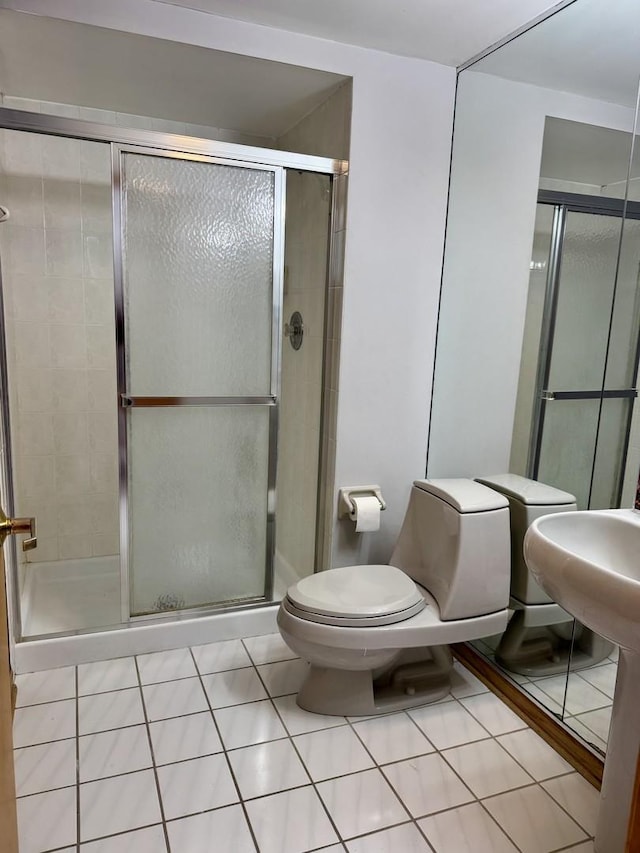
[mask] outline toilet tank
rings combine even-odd
[[[540,516],[556,512],[573,511],[577,509],[575,497],[569,493],[537,481],[513,474],[500,474],[476,479],[477,481],[503,494],[509,502],[511,522],[511,596],[525,604],[550,604],[552,600],[537,583],[527,568],[523,552],[523,542],[526,531],[533,521]]]
[[[405,517],[390,563],[401,569],[432,594],[438,603],[442,620],[464,619],[499,611],[507,606],[509,597],[510,561],[509,509],[507,499],[495,491],[468,479],[416,480],[412,487]]]

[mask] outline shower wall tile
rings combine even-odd
[[[7,131],[0,138],[0,181],[12,213],[11,224],[2,229],[1,244],[6,301],[9,374],[14,448],[17,513],[37,517],[39,547],[28,555],[28,561],[84,558],[119,553],[117,462],[117,413],[111,221],[110,161],[108,145]],[[3,103],[17,108],[113,123],[116,115],[60,104],[44,104],[5,97]]]

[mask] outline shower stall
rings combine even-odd
[[[7,513],[36,517],[38,549],[22,553],[19,543],[8,543],[8,592],[17,671],[56,663],[55,648],[70,662],[108,656],[221,638],[214,627],[253,615],[258,632],[288,583],[321,567],[319,555],[328,553],[325,493],[331,482],[327,449],[333,412],[326,403],[325,361],[339,324],[329,284],[339,284],[341,261],[332,235],[345,197],[347,162],[151,131],[136,130],[4,108],[0,110],[0,199],[11,215],[0,227],[2,291],[3,505]]]
[[[637,392],[640,316],[640,205],[627,200],[543,190],[539,191],[515,423],[512,462],[516,470],[524,468],[525,452],[528,445],[526,475],[575,494],[579,509],[620,507],[626,471],[626,458]]]

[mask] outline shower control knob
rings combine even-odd
[[[36,526],[36,519],[32,517],[30,518],[8,518],[2,509],[0,509],[0,547],[9,535],[24,533],[29,534],[29,538],[25,539],[22,544],[23,551],[31,550],[37,547]]]

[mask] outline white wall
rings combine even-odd
[[[411,481],[424,474],[435,330],[443,241],[455,76],[453,68],[226,19],[147,0],[1,0],[4,7],[110,27],[353,76],[353,101],[340,382],[336,456],[336,485],[379,482],[388,502],[381,532],[364,540],[344,535],[343,522],[336,522],[338,535],[334,537],[334,564],[388,558],[403,515]]]
[[[508,471],[521,353],[545,119],[548,115],[628,131],[633,127],[633,111],[618,106],[470,71],[462,73],[458,89],[450,205],[434,391],[428,476],[471,476]]]

